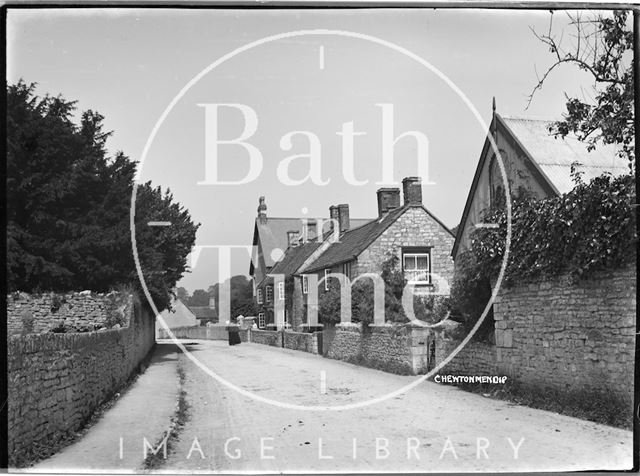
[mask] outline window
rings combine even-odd
[[[266,289],[266,302],[272,302],[273,298],[273,287],[271,286],[267,286]]]
[[[262,312],[258,314],[258,327],[261,329],[265,328],[265,314]]]
[[[328,275],[332,272],[331,271],[330,269],[325,269],[324,272],[324,287],[325,291],[328,291],[329,289],[329,279]]]
[[[308,294],[308,278],[307,276],[303,276],[302,279],[302,286],[303,294]]]
[[[284,282],[279,282],[278,285],[278,299],[280,300],[284,300],[285,296]]]
[[[406,280],[414,284],[431,284],[431,255],[429,247],[422,249],[415,249],[403,250],[403,272]]]
[[[260,288],[258,288],[257,291],[257,302],[258,304],[262,304],[263,302],[263,290]]]

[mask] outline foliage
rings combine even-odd
[[[538,201],[527,198],[515,199],[512,205],[512,222],[510,250],[502,286],[508,286],[520,281],[551,278],[565,273],[575,280],[586,279],[596,271],[616,268],[633,263],[637,241],[634,216],[635,190],[633,177],[628,175],[614,178],[605,174],[586,184],[576,179],[576,187],[570,192],[561,196]],[[485,212],[483,221],[500,224],[498,228],[478,228],[471,235],[471,249],[460,256],[456,265],[456,275],[452,288],[452,298],[463,315],[467,326],[471,326],[476,322],[490,297],[490,280],[496,278],[502,265],[506,242],[506,211],[494,208]]]
[[[233,319],[240,315],[247,316],[254,316],[257,312],[253,298],[253,288],[252,281],[243,275],[237,275],[230,278],[229,286],[230,286],[230,314]],[[206,295],[208,304],[209,295],[214,298],[219,311],[219,301],[220,283],[214,285],[209,287],[209,291]],[[195,290],[193,297],[195,297],[199,290]]]
[[[67,101],[60,96],[39,98],[35,93],[35,85],[21,82],[7,87],[7,282],[9,291],[20,290],[30,292],[88,289],[104,292],[119,285],[139,281],[132,254],[129,225],[130,207],[136,164],[120,152],[109,158],[106,149],[106,142],[111,133],[102,130],[103,116],[91,110],[82,113],[79,126],[72,122],[76,102]],[[142,269],[150,292],[159,310],[168,307],[172,288],[186,270],[186,258],[194,242],[198,225],[193,224],[187,211],[173,201],[173,195],[147,183],[138,187],[136,210],[136,241]],[[149,220],[172,221],[172,226],[159,229],[146,226]]]
[[[586,142],[589,150],[593,150],[599,141],[608,144],[620,144],[619,155],[628,158],[630,169],[633,170],[634,160],[634,104],[633,53],[633,33],[628,11],[619,10],[610,15],[599,14],[585,19],[579,14],[569,14],[569,26],[575,30],[572,37],[576,39],[567,50],[563,44],[564,33],[553,33],[553,12],[550,21],[548,32],[543,34],[533,33],[546,45],[555,57],[555,61],[538,81],[530,97],[530,102],[537,90],[541,89],[546,79],[555,68],[564,64],[571,64],[590,74],[595,80],[593,101],[567,97],[566,107],[567,111],[562,120],[552,124],[551,131],[557,136],[564,137],[573,132],[582,141]]]
[[[402,303],[402,297],[406,283],[399,265],[398,253],[390,252],[381,266],[381,271],[380,275],[385,285],[384,302],[385,322],[404,323],[408,322]],[[351,317],[353,322],[361,322],[366,325],[373,323],[374,315],[374,289],[373,280],[366,278],[361,278],[352,285],[351,292]],[[416,318],[426,322],[435,323],[445,318],[449,309],[449,299],[441,296],[413,296],[413,308]],[[340,323],[341,307],[341,295],[339,282],[335,279],[330,279],[328,291],[320,293],[318,300],[320,320],[324,323]]]

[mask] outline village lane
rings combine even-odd
[[[188,416],[175,441],[170,446],[169,458],[157,469],[172,471],[247,471],[276,472],[329,471],[439,471],[570,471],[590,469],[624,469],[632,467],[632,432],[487,398],[448,386],[425,382],[404,394],[361,408],[336,411],[318,411],[284,408],[259,401],[225,386],[206,373],[182,353],[178,364],[183,374],[183,388],[188,406]],[[412,382],[416,377],[395,375],[297,351],[245,343],[231,347],[222,341],[185,341],[192,357],[224,379],[258,396],[287,404],[334,406],[360,402],[385,395]]]

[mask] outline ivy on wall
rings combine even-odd
[[[606,173],[585,184],[579,175],[574,174],[575,189],[564,195],[537,201],[525,196],[512,201],[512,220],[510,250],[502,286],[509,286],[523,281],[544,280],[563,274],[569,275],[573,280],[586,279],[595,271],[617,268],[631,263],[635,260],[637,243],[635,213],[635,185],[633,176],[627,175],[613,178]],[[489,281],[498,275],[505,253],[507,218],[504,206],[497,205],[483,213],[483,222],[499,224],[498,228],[478,228],[471,234],[471,249],[459,255],[452,291],[452,300],[468,322],[476,322],[490,297]]]

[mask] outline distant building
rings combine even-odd
[[[489,131],[495,142],[503,160],[511,196],[517,196],[524,190],[533,197],[539,199],[558,196],[570,191],[575,185],[572,179],[572,168],[582,175],[582,179],[585,183],[607,171],[615,176],[629,173],[628,161],[618,156],[616,147],[612,145],[601,145],[589,152],[585,143],[580,141],[573,135],[569,135],[564,139],[554,137],[548,130],[553,122],[526,118],[503,117],[496,112],[494,103],[493,116]],[[453,260],[470,246],[470,235],[481,221],[481,213],[504,195],[504,182],[497,158],[488,136],[485,141],[467,199],[452,251]]]
[[[194,314],[196,318],[199,323],[199,325],[204,326],[208,323],[218,323],[219,318],[215,303],[215,299],[212,297],[209,302],[209,306],[188,306],[189,310]]]
[[[195,315],[179,298],[172,302],[172,311],[164,310],[160,315],[169,329],[174,329],[174,328],[198,326],[199,322]],[[158,337],[159,330],[163,328],[161,324],[157,322],[156,329],[156,337]]]

